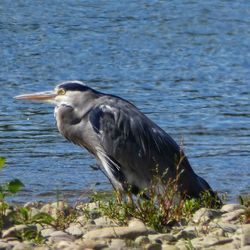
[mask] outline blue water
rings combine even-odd
[[[131,101],[163,128],[178,142],[184,141],[185,151],[195,171],[206,179],[214,189],[229,194],[229,200],[236,200],[238,193],[250,193],[250,1],[193,1],[44,1],[15,1],[1,0],[0,6],[0,155],[7,158],[6,168],[0,173],[0,181],[4,182],[17,177],[25,183],[24,191],[12,199],[19,201],[42,200],[55,200],[58,192],[61,197],[73,200],[82,199],[91,188],[109,190],[111,187],[101,172],[95,171],[89,166],[95,164],[95,160],[84,150],[66,141],[57,131],[53,115],[53,107],[47,104],[17,101],[13,100],[13,96],[28,92],[52,89],[60,81],[70,79],[82,80],[92,87],[108,93],[116,94]]]

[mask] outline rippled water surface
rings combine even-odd
[[[86,151],[66,141],[57,131],[53,115],[53,107],[47,104],[16,101],[12,97],[25,92],[48,90],[54,87],[60,80],[77,79],[84,81],[94,88],[121,96],[131,101],[179,142],[184,138],[185,151],[195,171],[206,179],[213,188],[221,192],[228,192],[230,200],[235,200],[238,193],[249,193],[250,187],[250,26],[250,2],[246,1],[101,1],[11,1],[3,0],[0,5],[0,155],[7,158],[6,168],[0,173],[1,182],[17,177],[25,183],[25,190],[14,199],[23,201],[34,200],[55,200],[57,191],[63,196],[76,200],[97,183],[99,189],[112,189],[101,172],[95,171],[89,166],[96,162]]]

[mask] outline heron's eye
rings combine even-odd
[[[57,95],[64,95],[66,92],[66,90],[62,88],[61,88],[57,90]]]

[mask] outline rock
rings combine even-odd
[[[117,226],[117,224],[112,221],[112,220],[105,216],[101,216],[103,217],[100,217],[94,220],[95,224],[98,226],[106,227],[111,226]]]
[[[32,208],[34,207],[30,208],[29,213],[30,217],[32,217],[40,213],[40,210],[36,208]]]
[[[87,232],[84,236],[84,238],[88,239],[97,240],[97,239],[118,238],[124,239],[125,238],[130,239],[134,239],[139,236],[144,235],[146,235],[150,233],[150,230],[147,229],[143,223],[144,226],[141,225],[141,224],[137,226],[139,227],[131,227],[133,226],[125,227],[126,226],[120,227],[110,227],[98,229]]]
[[[213,222],[209,224],[210,228],[217,228],[221,229],[226,233],[234,233],[238,228],[238,226],[230,223],[224,223],[222,222],[214,223]]]
[[[135,239],[135,243],[140,246],[150,243],[150,241],[148,237],[146,236],[140,236]]]
[[[192,239],[197,237],[198,233],[197,228],[193,226],[190,226],[185,228],[175,235],[176,239],[178,240],[182,238],[185,239]]]
[[[56,231],[54,228],[46,228],[41,230],[41,235],[45,238],[46,238],[50,237],[52,233]]]
[[[129,227],[136,228],[145,228],[146,227],[144,223],[140,220],[135,218],[134,218],[130,220],[128,224]]]
[[[173,235],[169,234],[154,234],[152,235],[148,235],[148,238],[151,242],[156,243],[162,244],[163,242],[167,243],[171,242],[176,241],[176,239]]]
[[[8,243],[1,241],[0,242],[0,250],[11,250],[12,249],[12,245]]]
[[[90,202],[92,203],[88,203],[88,209],[90,210],[94,210],[99,208],[98,203],[94,202]]]
[[[125,240],[119,239],[112,239],[111,242],[110,246],[109,244],[109,249],[116,250],[123,250],[127,249]]]
[[[224,229],[219,228],[209,233],[209,235],[214,236],[221,237],[225,237],[226,235],[224,231],[222,230]]]
[[[68,234],[75,236],[76,238],[77,236],[77,238],[82,236],[84,232],[82,227],[78,224],[74,224],[76,223],[72,224],[65,230]]]
[[[191,244],[194,250],[195,249],[202,249],[203,243],[202,245],[203,241],[203,238],[201,237],[197,237],[199,238],[195,238],[191,240]],[[180,249],[181,247],[179,247],[179,243],[179,242],[175,245],[178,246]],[[186,245],[185,243],[184,245]]]
[[[32,248],[35,250],[52,250],[47,246],[38,246],[36,247]]]
[[[161,250],[161,244],[155,243],[149,243],[151,244],[147,244],[144,249],[147,250]]]
[[[15,244],[13,248],[11,249],[14,250],[32,250],[34,249],[34,245],[33,243],[29,243],[20,242],[16,244]]]
[[[12,245],[14,245],[20,242],[20,239],[16,237],[8,237],[4,239],[6,243],[7,242],[10,243]]]
[[[239,210],[235,210],[233,211],[222,215],[221,221],[224,222],[228,222],[233,221],[239,219],[239,217],[245,213],[245,209],[237,209]]]
[[[2,233],[2,238],[16,237],[20,237],[20,235],[26,232],[31,231],[37,231],[37,230],[36,226],[32,225],[26,225],[20,224],[22,225],[16,225],[8,229],[9,230],[4,230]]]
[[[40,208],[45,204],[39,201],[31,201],[33,202],[28,202],[24,204],[24,207],[29,208],[36,208],[39,209]]]
[[[250,250],[249,246],[245,246],[241,248],[239,249],[241,250]]]
[[[165,244],[163,244],[161,249],[164,250],[179,250],[179,248],[173,245]]]
[[[53,245],[53,249],[58,250],[75,250],[77,249],[77,245],[73,242],[66,241],[62,240],[63,241],[60,241]]]
[[[94,230],[99,229],[97,228],[101,228],[101,226],[97,226],[94,222],[95,221],[89,220],[84,226],[82,229],[84,233]]]
[[[80,242],[77,242],[79,246],[77,249],[82,250],[92,249],[97,250],[102,249],[109,246],[108,245],[105,241],[102,240],[98,241],[97,241],[86,239]]]
[[[213,219],[221,215],[223,213],[218,210],[205,208],[201,208],[194,213],[193,218],[192,217],[193,222],[198,223],[205,224],[212,220]]]
[[[175,246],[178,250],[184,250],[191,249],[200,250],[200,248],[193,248],[189,247],[188,243],[186,242],[179,242],[179,240]]]
[[[83,216],[80,216],[76,218],[76,222],[83,226],[84,225],[89,221],[86,217],[87,216],[81,215]],[[90,220],[94,222],[93,223],[95,222],[92,220]]]
[[[233,237],[235,236],[231,237],[233,240],[233,241],[232,245],[235,246],[236,249],[240,249],[241,245],[241,237]]]
[[[101,216],[100,210],[99,212],[98,209],[99,207],[97,203],[93,202],[91,203],[87,203],[78,205],[76,208],[78,210],[82,211],[83,216],[86,218],[96,219],[97,218]]]
[[[246,207],[242,205],[238,204],[227,204],[223,206],[222,205],[221,212],[228,212],[226,213],[241,209],[246,209]]]
[[[66,233],[62,231],[55,231],[52,233],[51,234],[49,238],[49,242],[52,243],[62,241],[73,241],[75,240],[75,236],[74,238],[73,236]]]
[[[228,243],[230,243],[234,240],[229,238],[223,237],[207,236],[203,238],[196,238],[192,240],[191,239],[191,244],[192,244],[194,248],[202,248],[202,249],[206,247],[210,247],[214,246],[221,245]]]
[[[232,250],[239,249],[239,247],[235,246],[232,242],[230,243],[219,245],[214,246],[206,248],[204,249],[208,250]],[[242,249],[241,247],[240,250]]]
[[[40,212],[42,212],[50,214],[53,218],[57,218],[59,213],[61,213],[65,214],[65,215],[69,213],[69,209],[70,209],[67,203],[66,203],[62,201],[58,201],[60,202],[56,202],[49,204],[45,204],[40,210]]]
[[[247,246],[249,246],[250,249],[250,224],[247,224],[243,226],[242,229],[243,235],[242,233],[241,244],[242,247]]]

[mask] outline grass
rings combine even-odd
[[[0,234],[1,236],[1,231],[6,223],[7,221],[7,216],[6,214],[9,208],[9,204],[5,201],[5,198],[10,195],[16,194],[24,185],[19,179],[14,179],[10,181],[5,183],[0,183]],[[0,157],[0,171],[4,168],[6,161],[6,159],[2,157]]]
[[[98,204],[99,210],[102,214],[114,220],[119,224],[126,224],[130,218],[136,218],[141,220],[148,226],[160,232],[164,232],[171,226],[182,222],[187,223],[195,211],[202,207],[212,208],[219,208],[221,205],[221,200],[217,197],[213,197],[210,192],[203,192],[198,199],[191,199],[178,191],[178,186],[180,181],[180,177],[182,173],[180,170],[181,163],[185,157],[184,155],[180,153],[180,157],[176,157],[176,178],[174,179],[165,178],[167,172],[160,176],[158,169],[155,170],[155,174],[150,186],[135,196],[133,196],[129,189],[126,193],[127,199],[120,199],[121,195],[114,192],[113,196],[107,200],[108,199],[103,199],[96,192],[93,196],[93,200]],[[144,199],[146,195],[148,198]]]
[[[212,207],[216,204],[215,199],[209,192],[205,192],[197,199],[189,199],[186,197],[181,195],[177,190],[178,177],[174,180],[170,180],[163,185],[162,180],[159,176],[156,176],[150,187],[144,190],[134,197],[131,192],[127,192],[128,199],[121,199],[119,194],[117,198],[117,192],[113,193],[112,197],[107,198],[99,195],[98,193],[94,193],[92,200],[98,204],[99,212],[115,221],[120,225],[127,224],[131,218],[136,218],[141,220],[148,226],[160,232],[166,231],[173,225],[177,223],[187,223],[195,211],[202,207]],[[149,198],[145,200],[145,193]]]
[[[239,197],[239,201],[241,205],[243,205],[247,208],[245,214],[243,216],[243,221],[248,224],[250,224],[250,195],[240,195]]]

